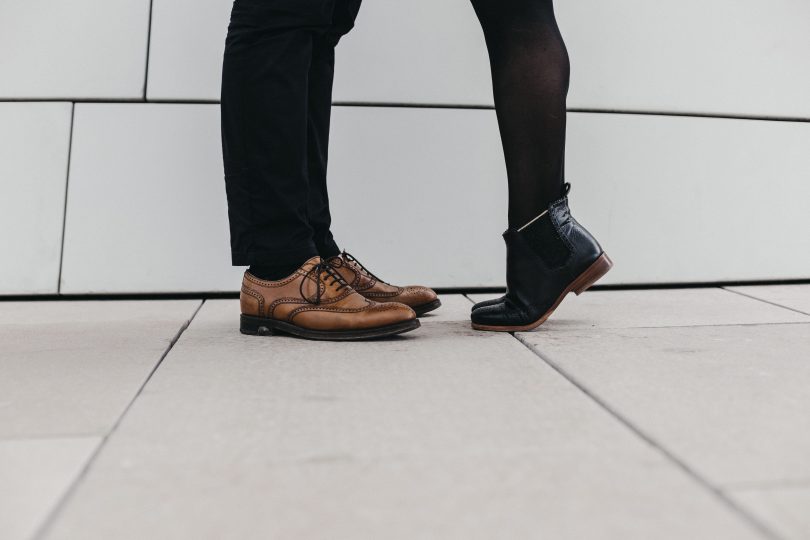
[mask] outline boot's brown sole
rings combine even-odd
[[[437,299],[428,303],[417,306],[411,307],[415,312],[417,316],[421,316],[429,312],[433,311],[437,309],[441,306],[441,300]]]
[[[571,292],[579,295],[587,290],[606,274],[613,266],[611,259],[603,252],[592,265],[576,278],[562,293],[557,299],[550,309],[546,312],[537,320],[529,324],[521,326],[501,326],[481,325],[472,323],[472,328],[476,330],[504,332],[519,332],[532,330],[544,323],[552,314],[557,308],[566,296]]]
[[[330,331],[324,331],[312,330],[300,327],[281,321],[265,318],[250,316],[242,314],[240,318],[240,332],[247,335],[269,336],[279,333],[289,334],[311,340],[334,341],[348,341],[373,339],[397,335],[417,329],[422,325],[415,319],[380,327],[356,330]]]

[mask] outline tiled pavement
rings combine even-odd
[[[46,302],[0,302],[0,538],[4,540],[439,539],[657,539],[810,539],[810,285],[594,292],[567,301],[552,320],[535,332],[512,335],[473,332],[467,317],[474,296],[444,296],[444,307],[417,332],[386,341],[335,344],[241,336],[236,329],[238,302],[229,300]]]

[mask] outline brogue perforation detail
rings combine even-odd
[[[295,316],[305,312],[318,311],[324,311],[334,313],[359,313],[367,310],[374,305],[370,303],[365,306],[356,308],[337,308],[320,305],[307,304],[295,309],[288,315],[287,320],[288,322],[292,322]]]
[[[265,316],[265,311],[264,307],[265,301],[264,296],[259,292],[244,286],[243,285],[241,292],[258,300],[258,310],[260,316]]]

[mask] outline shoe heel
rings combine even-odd
[[[577,296],[586,291],[607,273],[612,268],[613,263],[606,253],[602,253],[598,259],[584,272],[577,279],[571,288]]]
[[[248,335],[265,336],[269,336],[274,334],[273,328],[269,325],[267,321],[261,318],[249,316],[244,314],[240,316],[240,333]]]

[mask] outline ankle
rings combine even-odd
[[[570,190],[570,184],[566,182],[559,188],[539,196],[520,201],[520,204],[512,204],[511,199],[508,218],[508,228],[520,231],[530,226],[533,222],[549,212],[551,207],[567,197]],[[530,200],[535,202],[529,204]]]

